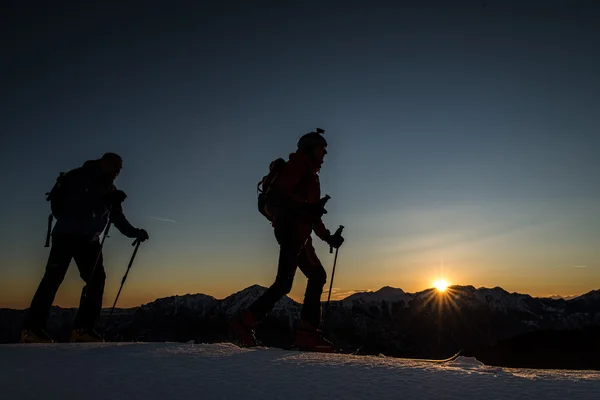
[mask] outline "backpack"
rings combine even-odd
[[[63,177],[67,174],[62,171],[57,178],[55,183],[53,187],[50,192],[46,193],[47,196],[46,201],[50,202],[51,213],[58,219],[62,213],[64,207],[63,203],[64,197],[63,195],[64,191],[61,185]]]
[[[279,173],[286,164],[286,161],[282,158],[278,158],[270,163],[269,168],[269,173],[262,178],[258,183],[257,187],[258,199],[258,209],[261,214],[270,221],[272,221],[272,217],[267,210],[267,206],[271,199],[269,196],[271,193],[271,189],[273,184],[276,180]]]

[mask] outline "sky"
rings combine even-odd
[[[582,294],[600,287],[600,133],[600,52],[600,3],[593,1],[519,1],[287,2],[238,2],[152,3],[32,5],[10,0],[0,15],[4,48],[0,71],[1,147],[0,171],[4,194],[0,197],[0,307],[27,308],[44,271],[49,249],[44,246],[49,205],[44,199],[59,172],[70,170],[109,151],[122,155],[125,165],[115,184],[129,195],[123,206],[132,225],[148,230],[151,239],[141,245],[117,306],[130,307],[173,295],[202,293],[221,298],[255,284],[270,286],[276,274],[278,247],[269,223],[256,209],[256,186],[273,160],[293,153],[298,137],[319,127],[324,129],[329,151],[320,175],[323,194],[331,195],[324,221],[331,231],[344,224],[345,244],[339,249],[332,298],[342,298],[353,292],[390,286],[413,292],[432,287],[437,278],[452,284],[492,287],[538,296]],[[107,278],[104,302],[112,304],[132,253],[131,241],[113,229],[104,249]],[[76,307],[83,283],[73,262],[54,304]],[[330,278],[334,260],[327,246],[315,238],[315,247]],[[307,280],[299,270],[290,297],[301,301]]]

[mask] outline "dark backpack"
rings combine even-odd
[[[61,172],[57,178],[55,183],[53,187],[50,192],[46,193],[47,196],[46,201],[49,201],[52,214],[57,218],[61,216],[64,209],[64,191],[61,185],[63,179],[66,174],[67,173]]]
[[[258,199],[258,211],[270,221],[272,221],[272,216],[267,212],[266,207],[272,199],[272,193],[271,189],[279,174],[286,162],[283,158],[278,158],[270,163],[269,168],[269,173],[262,178],[258,183],[257,187]]]

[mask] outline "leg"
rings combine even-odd
[[[318,328],[321,322],[321,296],[327,279],[326,272],[316,254],[310,238],[309,241],[304,248],[298,260],[299,267],[308,280],[301,312],[301,317],[303,321],[309,324],[313,327]]]
[[[279,258],[277,274],[274,283],[266,290],[264,294],[255,301],[248,309],[256,321],[260,321],[266,317],[273,307],[280,299],[291,291],[298,261],[298,256],[303,246],[307,239],[298,235],[298,231],[294,225],[290,223],[280,223],[276,229],[275,234],[280,246]]]
[[[95,241],[90,243],[82,243],[74,257],[78,267],[81,277],[86,283],[82,291],[82,295],[80,301],[80,306],[74,324],[74,329],[81,329],[89,332],[93,329],[101,310],[106,276],[103,264],[103,259],[102,250],[99,242]]]
[[[311,242],[309,242],[304,248],[298,260],[300,269],[308,279],[304,300],[301,312],[301,322],[296,334],[294,342],[294,346],[302,350],[324,352],[333,352],[334,348],[333,344],[323,337],[322,333],[319,329],[321,322],[321,302],[320,300],[326,280],[326,272],[316,254]]]
[[[44,328],[48,319],[49,311],[52,305],[58,290],[63,281],[72,258],[73,250],[73,244],[71,238],[60,236],[54,236],[52,240],[52,245],[46,267],[45,273],[32,300],[28,315],[23,325],[23,329],[40,330]]]
[[[295,273],[297,266],[297,258],[308,236],[302,238],[303,234],[294,223],[279,221],[275,230],[275,235],[280,247],[279,260],[277,273],[275,281],[263,294],[251,304],[249,308],[243,311],[231,320],[231,327],[241,342],[245,346],[255,346],[259,344],[254,335],[254,329],[260,321],[264,319],[278,301],[291,290]]]

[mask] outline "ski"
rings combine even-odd
[[[275,349],[287,351],[297,352],[316,353],[331,354],[354,355],[359,355],[360,350],[364,347],[362,346],[356,349],[337,349],[332,352],[324,352],[305,350],[293,347],[282,347],[284,348],[266,346],[262,345],[251,347],[241,346],[240,344],[233,342],[226,342],[236,346],[237,347],[247,349]],[[400,360],[415,362],[435,363],[440,364],[450,362],[456,360],[460,356],[462,349],[455,354],[448,358],[444,359],[431,359],[421,358],[399,357],[388,357],[393,359]]]
[[[460,355],[462,351],[462,349],[457,352],[457,353],[450,357],[445,359],[428,359],[414,358],[398,357],[394,357],[392,358],[403,360],[415,362],[437,363],[441,364],[453,361],[457,359]]]
[[[362,345],[361,347],[354,349],[356,348],[346,349],[336,349],[332,352],[323,352],[316,350],[305,350],[298,348],[292,347],[286,348],[282,348],[282,350],[298,352],[317,353],[331,354],[354,355],[358,355],[361,349],[362,349]]]

